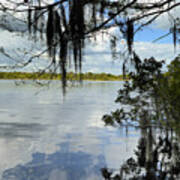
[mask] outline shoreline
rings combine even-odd
[[[36,73],[22,72],[0,72],[0,80],[61,80],[61,74],[46,73],[42,73],[34,72]],[[91,72],[79,74],[74,73],[70,72],[68,73],[67,74],[67,80],[72,81],[79,81],[80,79],[84,81],[121,81],[128,80],[128,78],[127,76],[124,80],[123,75],[116,75],[104,73],[91,73]]]

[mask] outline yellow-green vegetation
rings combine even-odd
[[[85,80],[93,80],[97,81],[95,80],[99,81],[97,80],[106,81],[120,81],[124,80],[123,75],[115,75],[111,74],[101,73],[97,74],[99,73],[93,73],[90,72],[82,74],[82,78]]]
[[[0,79],[14,79],[31,80],[35,80],[33,79],[42,80],[60,80],[61,78],[61,74],[49,73],[42,73],[34,72],[36,73],[22,72],[0,72]],[[89,73],[85,73],[81,74],[81,78],[84,80],[102,81],[120,81],[124,80],[123,77],[123,75],[117,75],[102,73],[95,73],[87,72]],[[67,73],[67,80],[79,80],[80,78],[80,74],[76,74],[72,72],[68,72],[70,73]]]

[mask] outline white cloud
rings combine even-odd
[[[95,44],[89,44],[86,49],[83,64],[83,71],[86,72],[88,71],[97,73],[98,72],[103,72],[117,74],[121,74],[122,72],[122,65],[123,61],[124,60],[119,57],[117,60],[113,60],[112,58],[108,40],[104,40],[106,41],[100,41]],[[173,44],[169,43],[165,44],[161,44],[149,42],[135,42],[134,45],[135,50],[142,60],[143,59],[153,57],[157,59],[158,60],[165,60],[166,64],[169,64],[172,59],[178,54],[176,53],[175,53]],[[125,49],[125,45],[121,45],[121,49],[119,50],[123,50]],[[180,47],[177,47],[177,53],[179,48]]]
[[[83,60],[83,64],[82,68],[83,72],[91,71],[92,72],[99,73],[103,72],[117,74],[122,74],[122,66],[123,60],[119,56],[117,60],[112,59],[110,47],[108,39],[102,40],[99,36],[97,39],[97,43],[88,44],[85,50],[85,54]],[[32,41],[28,41],[28,37],[26,35],[22,36],[19,34],[0,30],[0,36],[1,40],[0,43],[0,47],[4,49],[6,53],[7,53],[14,58],[21,61],[23,57],[25,61],[31,54],[24,53],[29,51],[33,54],[40,52],[45,45],[42,46],[41,43],[33,43]],[[138,54],[142,59],[152,57],[152,56],[159,60],[166,60],[166,63],[169,63],[173,59],[176,54],[174,52],[174,48],[172,44],[160,44],[148,42],[135,42],[134,45],[135,49]],[[37,69],[38,71],[38,67],[43,67],[47,66],[48,58],[43,57],[40,59],[36,59],[35,62],[26,68],[27,71]],[[16,63],[6,57],[1,53],[0,60],[1,66],[5,64],[9,64]],[[125,50],[125,44],[121,44],[121,50]]]
[[[140,57],[144,59],[145,58],[149,58],[153,56],[154,57],[158,60],[166,60],[166,63],[169,63],[174,57],[175,55],[176,57],[177,53],[175,53],[173,44],[169,43],[170,44],[162,44],[147,42],[135,42],[135,48],[137,52],[140,56]]]

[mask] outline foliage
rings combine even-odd
[[[36,73],[18,72],[0,72],[0,79],[13,79],[30,80],[37,80],[35,79],[42,80],[60,80],[61,78],[61,74],[49,73],[42,73],[36,72]],[[124,80],[123,77],[123,75],[117,75],[102,73],[93,73],[90,72],[86,73],[82,73],[81,75],[83,80],[103,81],[120,81]],[[70,72],[68,73],[67,74],[67,80],[74,81],[78,81],[79,79],[80,74],[72,73],[74,72]]]
[[[120,125],[133,125],[132,121],[133,122],[143,123],[147,126],[153,123],[157,124],[157,123],[161,126],[177,125],[179,124],[180,120],[180,100],[180,60],[178,56],[169,66],[168,70],[165,74],[161,72],[162,62],[157,62],[154,58],[146,59],[142,62],[140,59],[135,53],[134,57],[138,63],[137,64],[138,67],[136,67],[137,71],[133,73],[132,72],[128,75],[132,81],[125,81],[124,88],[119,90],[119,94],[115,102],[125,106],[119,109],[109,115],[104,115],[103,119],[106,124],[114,125],[118,123]]]
[[[180,100],[179,102],[180,96],[180,60],[179,56],[175,58],[168,67],[168,71],[165,75],[165,77],[161,80],[159,88],[159,96],[161,97],[161,101],[166,105],[164,105],[166,110],[166,116],[168,117],[169,121],[170,124],[179,131],[180,125]]]
[[[159,85],[158,80],[162,78],[161,71],[162,63],[164,62],[157,62],[154,58],[146,59],[142,62],[139,57],[135,54],[134,53],[134,57],[138,63],[137,64],[138,67],[136,72],[131,72],[129,75],[131,81],[126,81],[124,84],[124,88],[119,90],[117,100],[116,98],[116,103],[119,103],[121,106],[121,108],[116,110],[116,111],[111,113],[111,115],[104,115],[103,119],[106,124],[110,124],[113,125],[118,124],[122,126],[131,125],[137,125],[133,123],[139,121],[140,125],[144,125],[148,126],[152,123],[157,123],[157,120],[160,112],[159,111],[157,107],[158,106],[157,101],[157,96],[158,98],[157,91],[156,91]]]
[[[121,107],[109,115],[104,115],[103,120],[107,125],[118,125],[127,127],[131,126],[142,129],[142,137],[139,142],[138,149],[135,153],[137,157],[137,160],[133,158],[128,159],[124,165],[120,168],[120,174],[116,174],[116,176],[110,176],[107,178],[103,175],[105,179],[111,180],[114,179],[161,179],[178,179],[179,177],[180,162],[178,158],[175,164],[167,162],[165,164],[165,159],[171,161],[172,155],[175,152],[180,155],[178,144],[180,124],[180,103],[180,62],[178,57],[169,65],[167,74],[162,74],[161,69],[163,62],[157,62],[154,58],[146,59],[143,61],[134,53],[134,57],[138,63],[137,71],[128,76],[132,79],[124,84],[124,88],[119,90],[119,94],[116,100],[117,103],[120,103]],[[154,128],[164,130],[157,133],[165,133],[159,136],[159,141],[153,138],[152,131]],[[171,131],[172,138],[168,137]],[[159,170],[158,163],[162,164],[161,165]],[[174,139],[177,143],[173,144]],[[105,170],[109,173],[109,172],[108,168]],[[145,173],[142,172],[144,167]]]

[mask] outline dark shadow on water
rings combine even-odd
[[[17,123],[19,122],[12,123],[8,123],[0,122],[0,138],[15,138],[19,137],[26,138],[36,138],[38,133],[47,129],[47,125],[43,125],[38,123]]]
[[[2,180],[58,180],[98,180],[102,179],[101,172],[100,174],[100,169],[105,166],[105,161],[104,157],[100,155],[96,156],[83,152],[79,151],[80,152],[71,152],[68,143],[63,143],[59,146],[61,150],[56,152],[52,154],[38,153],[34,153],[32,156],[32,161],[27,163],[23,165],[18,165],[12,169],[8,169],[4,171],[2,176]]]

